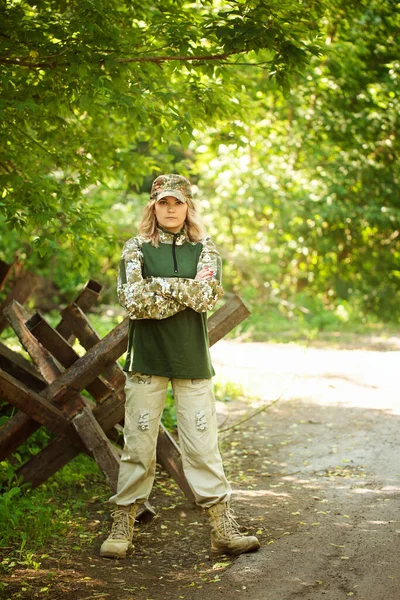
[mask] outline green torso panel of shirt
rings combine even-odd
[[[215,374],[210,359],[207,320],[207,312],[199,313],[187,307],[186,309],[166,319],[148,319],[130,320],[128,350],[124,370],[172,378],[185,379],[210,378]],[[177,277],[194,279],[197,271],[197,265],[203,244],[186,242],[182,245],[174,245],[161,242],[157,248],[148,243],[142,243],[143,263],[143,277]]]

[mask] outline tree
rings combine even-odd
[[[236,287],[247,285],[248,293],[265,302],[278,298],[280,309],[295,304],[319,310],[341,305],[345,319],[347,303],[387,320],[399,319],[400,281],[400,257],[399,236],[400,208],[398,200],[399,176],[399,155],[398,118],[400,106],[397,92],[399,69],[397,34],[400,18],[392,2],[377,0],[349,10],[338,5],[334,13],[327,15],[327,43],[322,60],[315,59],[287,98],[271,91],[262,74],[253,76],[247,85],[259,107],[245,120],[226,125],[220,124],[206,139],[198,137],[204,151],[199,168],[200,177],[209,184],[206,193],[216,199],[221,215],[214,233],[225,250],[232,272],[230,278]]]
[[[311,56],[318,52],[318,20],[323,10],[310,1],[299,4],[296,0],[279,1],[231,1],[224,4],[207,0],[190,2],[178,1],[83,0],[45,0],[41,2],[10,0],[2,14],[0,73],[3,91],[1,137],[3,151],[0,163],[3,192],[1,204],[7,227],[20,230],[45,258],[72,245],[76,247],[75,260],[86,265],[96,238],[106,234],[99,207],[90,202],[90,191],[123,178],[127,189],[139,190],[145,175],[170,166],[173,161],[169,150],[172,144],[187,146],[194,128],[230,116],[238,110],[234,95],[245,83],[235,75],[236,64],[243,57],[252,61],[263,60],[269,76],[287,89],[291,75],[303,68]]]

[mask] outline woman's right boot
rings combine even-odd
[[[116,510],[112,512],[113,522],[110,535],[108,537],[103,543],[100,549],[100,556],[110,558],[125,558],[128,551],[132,546],[132,542],[135,520],[138,506],[135,502],[129,507],[121,507],[117,506]]]

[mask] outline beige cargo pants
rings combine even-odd
[[[178,425],[179,443],[182,455],[183,470],[197,502],[202,508],[207,508],[219,502],[226,502],[230,500],[231,488],[225,476],[218,445],[216,413],[212,379],[171,379],[174,394]],[[126,395],[124,437],[125,444],[121,459],[117,491],[110,499],[111,504],[128,505],[134,502],[142,502],[148,499],[153,485],[156,465],[156,443],[169,380],[167,377],[153,376],[136,373],[128,373],[125,387]]]

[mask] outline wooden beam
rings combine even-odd
[[[21,410],[30,417],[44,426],[57,435],[68,438],[71,443],[76,444],[80,446],[79,438],[72,428],[70,422],[64,416],[60,410],[47,402],[38,394],[31,390],[7,373],[0,371],[0,396],[9,403]]]
[[[41,374],[46,383],[49,384],[56,381],[60,375],[60,371],[54,361],[53,357],[28,329],[26,322],[30,316],[24,308],[17,301],[13,301],[5,310],[6,316],[25,349],[29,354],[34,364]],[[76,412],[85,406],[84,400],[80,397],[79,392],[69,389],[63,398],[56,399],[46,396],[48,387],[42,391],[42,397],[50,402],[54,402],[60,407],[65,407],[68,403],[68,410]]]
[[[80,307],[82,311],[87,312],[93,305],[97,301],[102,288],[102,285],[96,281],[91,279],[86,284],[75,300],[75,304]],[[65,320],[61,319],[60,323],[56,327],[57,332],[71,344],[72,344],[75,338]]]
[[[29,483],[35,488],[59,471],[65,465],[76,457],[82,451],[75,446],[66,444],[64,438],[56,438],[50,442],[40,453],[34,456],[21,467],[17,470],[17,476],[22,478],[24,482]]]
[[[22,355],[15,352],[0,342],[0,368],[10,374],[35,391],[39,391],[46,387],[46,383],[41,376],[32,363],[25,359]]]
[[[101,469],[114,493],[117,491],[117,484],[119,468],[119,455],[110,442],[91,412],[88,408],[84,408],[72,421],[73,425],[83,442],[88,451],[96,461],[99,466],[101,465]]]
[[[101,339],[92,326],[81,308],[74,303],[72,303],[65,308],[61,313],[63,318],[79,341],[84,348],[88,350],[98,343]],[[104,378],[115,387],[118,388],[125,385],[125,376],[120,366],[116,363],[112,363],[102,371],[102,377]]]
[[[44,395],[48,400],[57,398],[58,401],[72,389],[79,392],[83,389],[104,370],[104,368],[114,361],[125,352],[126,348],[128,331],[127,327],[128,317],[116,327],[104,338],[99,342],[54,381],[52,382],[44,392]]]
[[[22,412],[18,412],[9,418],[5,424],[0,428],[0,460],[2,460],[16,451],[19,446],[35,431],[40,427],[39,423],[33,420]],[[14,352],[4,345],[0,343],[0,369],[4,371],[34,391],[39,392],[46,387],[46,383],[30,362],[26,360],[23,356]]]
[[[59,439],[50,442],[41,452],[20,468],[17,472],[18,476],[22,476],[25,481],[29,482],[35,487],[53,475],[79,453],[79,449],[66,448],[65,441]],[[105,402],[95,407],[93,413],[97,421],[101,427],[106,433],[124,418],[124,404],[120,402],[119,397],[115,394],[108,398]],[[65,447],[65,454],[62,453],[61,447]]]
[[[5,459],[16,451],[20,445],[26,441],[40,426],[40,423],[34,420],[27,415],[20,411],[17,412],[17,413],[7,420],[5,424],[0,429],[0,461]]]
[[[14,299],[4,310],[5,315],[18,337],[21,343],[30,356],[33,363],[41,374],[45,381],[49,383],[55,380],[59,374],[59,370],[55,365],[51,355],[30,332],[25,323],[30,317],[29,313],[24,309],[25,308]]]
[[[241,322],[249,316],[250,312],[239,297],[236,295],[231,298],[220,308],[216,312],[212,314],[208,321],[209,343],[211,346],[221,339]]]
[[[34,336],[51,354],[64,368],[68,368],[81,358],[72,347],[59,332],[48,323],[39,313],[35,313],[26,323],[26,326]],[[86,386],[86,390],[90,393],[97,402],[100,402],[109,396],[113,389],[105,382],[101,379],[97,377]]]
[[[116,486],[116,474],[119,468],[119,458],[91,411],[85,408],[84,399],[79,396],[79,391],[68,389],[62,400],[59,396],[56,402],[71,405],[72,401],[78,402],[79,413],[72,419],[72,424],[86,448],[96,461],[109,483]],[[9,320],[21,341],[42,373],[45,380],[50,384],[60,376],[60,372],[51,355],[32,334],[25,324],[27,313],[19,304],[15,302],[5,310]],[[62,344],[63,339],[57,332],[53,332],[47,327],[47,334],[58,336],[58,342]],[[41,400],[43,409],[44,404],[53,409],[52,405]],[[65,344],[58,346],[66,349]],[[43,390],[44,397],[47,390]],[[24,410],[30,417],[28,410]],[[55,400],[50,397],[49,401]]]
[[[52,441],[37,455],[33,457],[24,465],[18,470],[17,475],[22,477],[25,481],[30,483],[34,487],[45,481],[79,454],[79,450],[71,447],[66,447],[64,440],[58,439]],[[101,404],[95,407],[93,413],[97,421],[103,430],[107,433],[114,425],[122,420],[124,416],[124,406],[115,394]],[[61,451],[64,447],[65,452]]]

